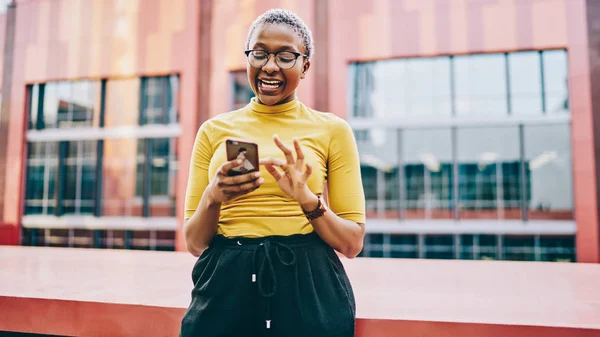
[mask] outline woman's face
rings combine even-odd
[[[259,69],[248,64],[247,69],[248,79],[252,89],[260,103],[267,105],[273,105],[286,103],[296,99],[296,90],[301,79],[305,78],[305,74],[311,63],[302,56],[298,57],[295,64],[292,68],[283,70],[276,63],[274,55],[269,55],[269,60],[266,65]],[[299,35],[290,28],[284,25],[270,24],[266,24],[258,27],[251,37],[249,46],[251,50],[263,50],[274,53],[280,51],[290,51],[305,54],[306,50]],[[277,87],[269,86],[263,86],[263,81],[275,81],[279,82]]]

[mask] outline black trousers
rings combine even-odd
[[[182,321],[180,337],[261,337],[266,336],[297,337],[353,337],[355,328],[355,305],[354,294],[343,266],[335,252],[315,233],[306,235],[276,236],[261,238],[227,238],[218,235],[197,260],[192,273],[193,284],[192,301]]]

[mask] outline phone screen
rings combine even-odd
[[[229,170],[228,174],[231,176],[240,175],[259,170],[259,164],[258,147],[256,143],[230,139],[226,141],[227,158],[229,162],[236,159],[242,159],[242,164]]]

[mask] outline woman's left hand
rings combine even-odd
[[[309,163],[304,161],[304,155],[302,149],[298,140],[294,139],[293,143],[296,153],[296,160],[291,150],[275,134],[274,139],[275,143],[281,150],[285,156],[286,161],[275,158],[269,158],[261,159],[260,162],[274,178],[281,190],[301,204],[314,198],[315,195],[310,191],[307,185],[307,181],[312,172],[312,167]],[[303,171],[305,165],[306,169]]]

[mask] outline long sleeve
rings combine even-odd
[[[193,215],[209,182],[209,175],[208,171],[213,152],[209,136],[209,125],[206,121],[199,129],[194,144],[190,162],[187,188],[186,193],[184,219],[187,220]]]
[[[341,218],[359,223],[365,223],[365,199],[361,176],[359,156],[357,146],[352,130],[345,120],[336,117],[330,126],[330,137],[328,165],[328,175],[327,180],[329,208]]]

